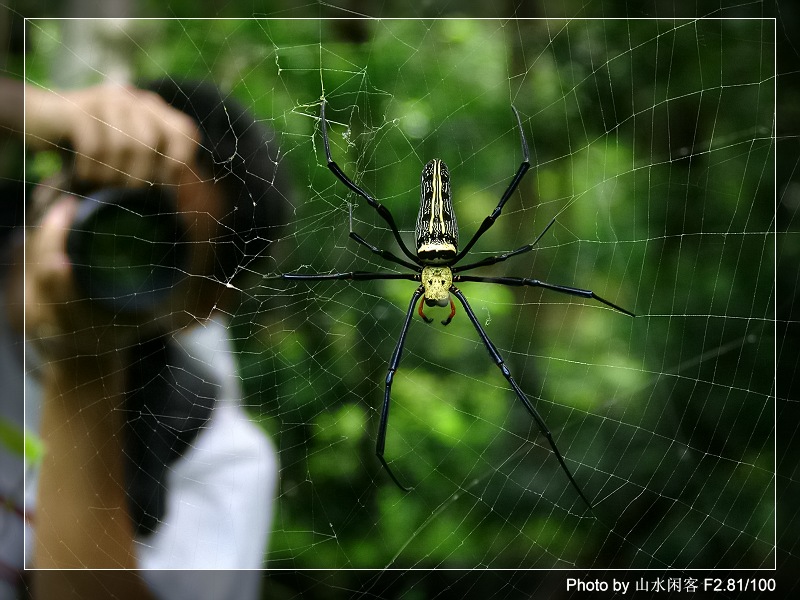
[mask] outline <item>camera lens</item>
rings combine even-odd
[[[89,195],[81,200],[67,240],[67,251],[74,269],[76,280],[85,297],[116,312],[137,313],[152,311],[167,299],[174,287],[186,274],[189,260],[185,230],[172,192],[159,187],[141,189],[106,188]]]

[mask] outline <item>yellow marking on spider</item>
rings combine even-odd
[[[442,161],[438,159],[433,159],[433,166],[431,208],[431,212],[429,226],[429,235],[433,235],[434,229],[434,222],[437,215],[440,223],[440,231],[444,233],[445,227],[443,210],[444,204],[442,192],[442,186],[441,169]]]

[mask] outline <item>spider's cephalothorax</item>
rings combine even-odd
[[[422,171],[420,208],[415,231],[417,253],[407,247],[390,211],[350,179],[331,158],[323,100],[320,119],[328,168],[345,186],[365,200],[388,225],[398,246],[406,258],[372,244],[352,229],[352,212],[350,238],[382,258],[409,269],[407,273],[358,271],[318,274],[288,273],[277,276],[283,279],[313,281],[336,280],[366,281],[403,279],[420,283],[411,298],[385,380],[385,388],[376,445],[376,455],[392,479],[401,489],[406,490],[392,472],[384,456],[392,383],[399,365],[415,306],[420,317],[429,323],[433,321],[423,313],[423,305],[445,307],[450,306],[450,315],[441,323],[448,325],[456,313],[452,296],[457,298],[492,359],[548,442],[569,481],[587,505],[592,507],[570,472],[543,419],[512,376],[497,348],[489,338],[464,295],[453,283],[476,282],[513,286],[538,287],[564,294],[598,301],[613,309],[632,316],[631,312],[600,297],[590,290],[549,283],[536,279],[517,277],[502,277],[462,274],[476,268],[493,265],[533,250],[540,239],[556,220],[552,219],[534,241],[514,250],[465,264],[459,264],[482,235],[494,225],[504,206],[516,190],[530,166],[528,148],[519,114],[512,105],[521,140],[523,160],[494,210],[487,216],[464,247],[458,251],[458,229],[452,203],[449,171],[441,160],[435,159],[427,163]]]
[[[436,306],[443,307],[450,306],[450,313],[448,317],[442,321],[442,325],[448,325],[455,315],[455,305],[450,295],[451,288],[453,287],[453,277],[452,270],[447,266],[433,266],[430,265],[423,267],[421,274],[421,286],[424,290],[423,295],[423,300],[420,301],[418,312],[419,316],[429,324],[434,320],[425,315],[423,309],[423,303],[430,307]]]
[[[420,207],[416,224],[415,235],[419,262],[424,265],[449,264],[455,259],[458,249],[458,228],[452,202],[449,171],[445,163],[438,159],[433,159],[426,164],[422,171],[420,189],[421,187]]]

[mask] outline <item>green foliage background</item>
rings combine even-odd
[[[276,443],[282,466],[268,568],[386,567],[559,567],[750,568],[770,566],[774,560],[773,245],[774,241],[773,22],[758,20],[343,21],[271,20],[173,20],[140,22],[131,34],[135,73],[143,79],[177,73],[215,81],[272,126],[293,186],[292,225],[250,280],[244,303],[233,319],[248,407]],[[534,166],[496,225],[474,249],[476,258],[530,243],[553,216],[558,220],[533,253],[485,270],[587,288],[638,313],[635,319],[551,293],[476,284],[461,286],[522,387],[540,410],[581,486],[597,507],[588,513],[569,485],[548,447],[461,314],[447,329],[415,320],[394,389],[386,456],[414,492],[395,489],[373,454],[386,368],[414,285],[408,282],[290,284],[262,279],[262,273],[394,270],[348,240],[348,203],[355,203],[354,227],[374,244],[394,249],[390,233],[366,204],[347,192],[326,168],[318,120],[321,96],[327,100],[333,155],[344,170],[391,209],[410,243],[418,202],[419,173],[425,161],[438,156],[450,166],[462,238],[466,240],[497,201],[522,158],[511,104],[521,112]],[[67,44],[61,22],[38,22],[27,73],[38,81],[51,81],[53,56]]]

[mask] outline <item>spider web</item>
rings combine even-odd
[[[246,407],[277,447],[280,480],[266,566],[273,569],[344,568],[537,568],[758,569],[776,566],[775,215],[775,20],[710,18],[622,20],[169,20],[107,25],[132,47],[131,69],[137,79],[180,73],[217,82],[277,132],[281,168],[293,182],[291,222],[266,258],[246,265],[243,302],[230,317]],[[480,271],[584,288],[636,313],[634,320],[595,303],[536,289],[469,283],[460,286],[527,397],[536,405],[594,511],[585,509],[544,439],[492,361],[462,311],[446,329],[433,308],[431,326],[414,317],[393,390],[385,456],[412,493],[395,488],[373,453],[387,368],[415,283],[404,281],[306,283],[270,279],[278,273],[403,272],[348,239],[351,205],[354,230],[379,247],[399,252],[387,226],[363,200],[347,190],[326,168],[318,114],[325,97],[332,156],[349,176],[391,210],[409,247],[412,243],[422,165],[435,156],[449,165],[462,245],[494,207],[523,157],[511,104],[520,111],[533,166],[495,224],[464,261],[476,260],[531,243],[553,217],[555,222],[534,251]],[[31,21],[28,79],[46,87],[64,86],[45,65],[80,61],[64,21]]]

